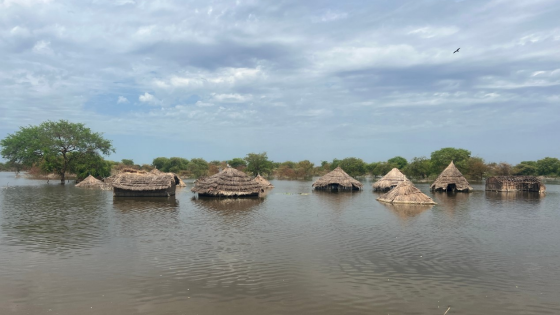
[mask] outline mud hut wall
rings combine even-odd
[[[491,177],[486,180],[486,185],[485,189],[488,191],[519,191],[540,192],[543,185],[540,183],[527,180],[525,181],[516,181]]]

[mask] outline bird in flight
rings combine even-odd
[[[457,50],[452,53],[454,54],[456,53],[459,52],[460,48],[457,49]]]

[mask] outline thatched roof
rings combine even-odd
[[[190,190],[201,195],[230,197],[253,196],[258,195],[262,189],[261,185],[253,180],[244,173],[228,166],[222,171],[216,174],[195,182],[195,186]]]
[[[347,189],[362,189],[363,184],[350,176],[339,167],[337,167],[332,171],[321,177],[316,181],[311,186],[317,189],[318,188],[326,188],[332,185],[337,185]]]
[[[125,190],[136,191],[146,191],[165,190],[180,182],[177,176],[171,173],[162,173],[158,175],[142,171],[134,170],[137,172],[123,171],[115,176],[112,182],[113,187]]]
[[[388,192],[377,198],[378,201],[390,203],[395,204],[436,204],[432,199],[423,193],[417,188],[409,181],[403,181],[394,188]]]
[[[76,187],[87,188],[103,188],[106,186],[104,182],[97,179],[91,175],[90,175],[76,185]]]
[[[274,188],[274,186],[267,180],[259,174],[253,179],[253,180],[260,184],[262,187],[267,188]]]
[[[455,191],[472,191],[473,189],[469,184],[467,180],[463,177],[462,173],[458,170],[452,160],[447,168],[440,174],[436,180],[431,186],[430,188],[432,191],[437,190],[442,190],[447,191],[449,185],[455,185]]]
[[[408,181],[408,179],[399,169],[395,168],[394,168],[380,179],[372,185],[373,189],[376,191],[384,191],[389,190],[393,188],[403,181]]]
[[[184,182],[178,175],[174,173],[169,173],[174,175],[179,179],[179,183],[175,186],[180,187],[184,187],[188,186]],[[161,171],[156,168],[152,169],[149,173],[157,175],[163,174],[165,173]]]

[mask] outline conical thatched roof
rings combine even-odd
[[[97,179],[91,175],[90,175],[76,185],[76,187],[87,188],[104,188],[105,184],[105,183]]]
[[[259,174],[253,179],[253,180],[260,184],[262,187],[267,188],[274,188],[274,186],[267,180]]]
[[[449,190],[462,191],[472,191],[473,189],[469,184],[467,180],[463,177],[462,173],[458,170],[452,160],[447,168],[440,174],[434,183],[430,187],[432,191],[437,190],[441,190],[445,191]]]
[[[378,201],[390,203],[395,204],[436,204],[432,199],[423,193],[417,188],[409,181],[403,181],[394,188],[388,192],[377,198]]]
[[[184,182],[178,175],[174,173],[169,173],[174,175],[178,178],[179,182],[176,186],[179,187],[185,187],[187,186]],[[165,173],[161,171],[156,168],[155,168],[149,172],[152,174],[159,175],[161,174],[163,174]]]
[[[350,176],[339,167],[337,167],[332,171],[321,177],[311,185],[316,189],[325,189],[334,186],[339,186],[345,189],[354,189],[352,190],[362,189],[363,184]]]
[[[178,177],[171,173],[162,173],[157,175],[143,171],[134,171],[136,172],[123,171],[115,176],[112,182],[112,187],[132,191],[149,191],[164,190],[176,185],[179,181]]]
[[[397,168],[394,168],[379,180],[372,185],[374,191],[386,191],[391,189],[397,186],[400,182],[404,181],[408,181],[407,177]]]
[[[231,197],[252,196],[256,196],[263,190],[260,184],[256,182],[244,173],[228,166],[223,171],[202,180],[196,181],[195,186],[190,190],[202,196],[216,196]]]

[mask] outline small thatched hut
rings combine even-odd
[[[432,199],[423,193],[417,188],[409,181],[403,181],[394,188],[388,192],[376,199],[379,201],[394,204],[423,204],[425,205],[436,204]]]
[[[104,182],[97,179],[91,175],[90,175],[76,185],[76,187],[85,188],[89,188],[104,189],[108,188],[111,189]]]
[[[260,184],[262,188],[274,188],[274,186],[267,180],[259,174],[253,179],[253,180]]]
[[[123,197],[165,197],[175,195],[175,190],[176,186],[179,182],[179,178],[175,175],[171,173],[154,174],[138,170],[131,170],[125,169],[115,176],[112,182],[114,192],[114,196]]]
[[[264,191],[260,184],[256,182],[244,173],[231,167],[227,167],[222,171],[216,174],[195,182],[195,186],[191,190],[200,196],[219,197],[240,197],[257,196]]]
[[[441,173],[435,181],[429,188],[433,191],[449,191],[468,192],[473,190],[466,179],[462,174],[456,167],[452,160],[447,168]]]
[[[363,184],[350,176],[339,167],[337,168],[321,177],[316,181],[312,185],[313,188],[319,190],[362,190]]]
[[[404,181],[408,181],[408,179],[398,168],[394,168],[379,180],[372,185],[374,191],[387,191],[397,186],[400,182]]]
[[[520,191],[537,192],[542,193],[546,192],[546,187],[539,178],[532,176],[497,176],[488,178],[487,177],[485,190],[490,191],[506,192],[511,191]]]
[[[179,183],[175,186],[180,187],[185,187],[187,186],[184,182],[177,174],[173,173],[170,173],[174,175],[179,179]],[[163,174],[165,173],[161,171],[156,168],[155,168],[149,172],[152,174],[159,175],[161,174]]]

